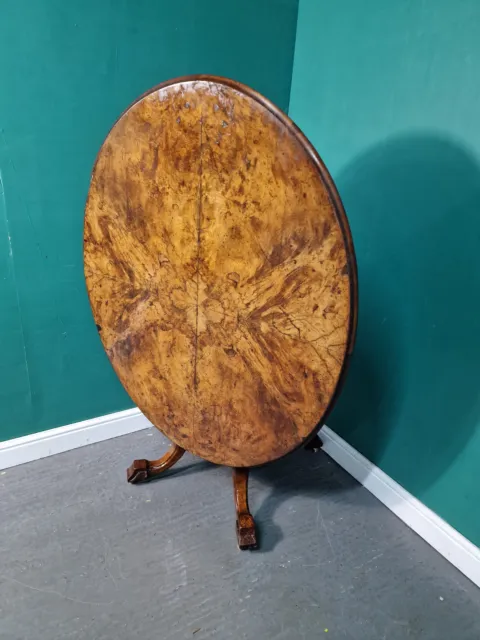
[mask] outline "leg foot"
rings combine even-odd
[[[182,457],[185,452],[185,450],[177,445],[173,445],[169,451],[160,459],[151,461],[145,459],[135,460],[127,470],[127,480],[129,483],[136,484],[154,478],[170,468]]]
[[[127,470],[127,482],[134,484],[141,482],[146,481],[148,477],[148,460],[142,459],[144,460],[134,460],[131,466]]]
[[[241,550],[253,549],[257,548],[256,531],[254,519],[250,513],[248,503],[248,482],[249,468],[234,468],[233,473],[234,495],[237,520],[236,521],[236,529],[238,545]]]
[[[316,435],[304,446],[305,450],[310,451],[314,453],[316,453],[321,449],[323,445],[322,441],[318,435]]]
[[[240,550],[252,550],[257,548],[256,531],[254,519],[251,515],[241,514],[236,521],[236,528],[237,540]]]

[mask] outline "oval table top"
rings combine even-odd
[[[160,85],[137,100],[116,122],[101,148],[93,172],[85,214],[84,253],[86,282],[95,321],[108,356],[127,393],[155,426],[177,445],[214,463],[240,467],[255,466],[279,458],[306,442],[330,409],[338,391],[354,341],[356,318],[356,265],[348,223],[335,187],[314,149],[289,118],[256,92],[231,80],[206,76],[181,78]]]

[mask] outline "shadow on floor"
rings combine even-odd
[[[359,484],[347,473],[339,468],[322,450],[315,453],[301,449],[273,463],[252,469],[250,473],[249,496],[260,484],[262,496],[266,494],[259,507],[254,508],[251,504],[251,511],[257,525],[259,552],[264,553],[271,552],[284,537],[283,529],[275,523],[275,512],[287,501],[296,497],[306,497],[311,499],[312,510],[316,510],[318,501],[327,498],[331,501],[333,496],[336,503],[342,502],[347,506],[353,504],[358,505],[366,495],[361,493],[359,498],[356,490],[360,488]],[[182,459],[178,464],[159,476],[134,486],[141,487],[159,482],[166,484],[178,476],[179,481],[185,476],[198,475],[198,481],[203,483],[204,473],[215,471],[224,477],[224,492],[232,494],[232,518],[234,513],[233,504],[233,486],[230,468],[220,467],[200,459],[193,459],[189,456]]]
[[[259,540],[259,551],[264,552],[272,551],[284,536],[281,528],[275,524],[275,512],[287,501],[296,497],[307,497],[311,499],[312,510],[316,510],[318,501],[327,498],[336,502],[343,502],[347,505],[352,503],[354,499],[353,492],[360,488],[358,483],[350,475],[343,471],[322,451],[316,453],[300,450],[278,461],[251,470],[251,477],[253,481],[269,487],[269,491],[259,507],[252,511],[258,528]],[[354,498],[358,502],[358,495]]]
[[[214,469],[216,465],[204,460],[194,460],[196,461],[186,464],[182,463],[174,466],[161,474],[143,482],[135,483],[135,485],[142,485],[149,484],[177,476],[184,476],[192,474],[201,473]]]

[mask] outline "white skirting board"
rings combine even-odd
[[[324,444],[323,450],[352,476],[413,530],[478,586],[480,587],[480,549],[469,541],[440,517],[352,447],[328,427],[323,427],[320,434]]]
[[[323,427],[321,433],[324,444],[324,451],[420,536],[476,584],[480,588],[480,549],[474,545],[453,528],[327,427]],[[137,407],[127,410],[18,438],[0,443],[0,469],[4,469],[133,432],[150,427],[150,423]]]
[[[87,445],[95,443],[150,427],[150,423],[138,408],[126,410],[60,427],[2,442],[0,442],[0,469],[5,469]]]

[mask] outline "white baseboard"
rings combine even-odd
[[[357,451],[325,425],[321,433],[324,444],[324,451],[412,529],[477,585],[480,587],[480,550],[457,531]],[[126,410],[10,440],[0,443],[0,469],[4,469],[119,436],[124,435],[150,427],[150,423],[138,408]]]
[[[137,431],[152,426],[138,408],[133,408],[80,422],[13,439],[0,443],[0,469],[5,469],[73,449]]]
[[[405,523],[472,581],[480,588],[480,549],[473,544],[376,466],[363,456],[329,428],[323,426],[321,436],[324,443],[324,451]]]

